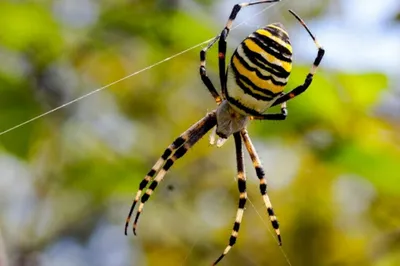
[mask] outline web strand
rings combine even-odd
[[[0,132],[0,136],[1,136],[14,130],[24,126],[39,119],[79,101],[84,99],[114,85],[148,70],[166,62],[188,52],[192,50],[209,42],[214,39],[214,37],[193,46],[155,63],[142,69],[132,73],[122,78],[117,80],[97,89],[93,90],[88,93],[81,96],[52,109],[23,122],[3,131]],[[249,18],[248,18],[235,26],[231,29],[233,30],[239,27],[247,22],[253,18],[263,13],[267,10],[273,7],[277,3],[272,3],[274,4],[269,5]]]
[[[250,197],[247,198],[249,199],[247,199],[256,213],[259,217],[262,222],[269,232],[271,236],[275,241],[284,257],[286,261],[289,266],[293,266],[292,265],[289,259],[289,258],[284,250],[282,246],[279,246],[279,242],[278,241],[275,237],[275,234],[273,233],[268,225],[259,212],[256,208],[252,201],[251,202]]]
[[[92,91],[79,97],[72,100],[57,107],[39,115],[6,130],[1,132],[0,136],[16,129],[34,121],[50,114],[61,109],[81,100],[101,91],[114,85],[125,80],[141,73],[172,59],[181,55],[206,43],[213,39],[210,39],[205,41],[171,56],[160,61],[128,75],[124,77]]]

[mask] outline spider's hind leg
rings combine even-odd
[[[259,1],[243,3],[234,5],[228,20],[224,28],[221,33],[211,40],[205,48],[201,50],[200,55],[200,74],[203,82],[206,86],[216,101],[218,105],[222,102],[221,96],[218,93],[211,81],[207,75],[206,70],[206,52],[219,40],[218,47],[219,69],[219,74],[222,93],[222,97],[224,98],[226,87],[226,65],[225,61],[226,49],[226,39],[232,27],[233,22],[241,9],[241,8],[253,5],[278,2],[281,0],[262,0],[264,1]]]
[[[310,30],[302,19],[295,13],[291,10],[288,11],[300,22],[300,23],[306,30],[309,34],[316,46],[318,50],[316,58],[315,58],[312,66],[304,81],[304,83],[291,90],[291,91],[285,94],[280,97],[274,102],[273,106],[280,104],[289,100],[295,97],[296,97],[308,89],[311,84],[313,80],[314,75],[315,75],[319,65],[321,62],[325,53],[325,52],[324,48],[320,45],[316,38],[311,32]]]
[[[206,86],[218,105],[222,102],[222,99],[209,77],[208,77],[206,69],[206,53],[209,48],[214,44],[212,43],[211,42],[208,46],[200,51],[200,70],[199,68],[201,78],[203,82]]]

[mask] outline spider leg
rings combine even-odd
[[[203,82],[206,86],[218,105],[222,102],[222,99],[212,82],[208,76],[206,70],[206,51],[211,47],[210,44],[208,46],[200,51],[200,75]]]
[[[172,144],[167,147],[163,154],[158,160],[145,177],[139,184],[139,188],[134,199],[127,217],[125,225],[125,235],[127,235],[127,231],[133,211],[136,205],[139,200],[143,190],[148,184],[151,180],[159,171],[166,161],[171,155],[174,151],[175,151],[186,142],[188,138],[190,133],[189,131],[190,130],[186,131],[177,138]]]
[[[232,27],[233,22],[241,9],[243,7],[260,4],[267,3],[279,2],[281,0],[265,0],[263,1],[259,1],[236,4],[233,8],[230,15],[228,20],[222,32],[213,39],[208,44],[200,53],[200,61],[201,59],[200,68],[200,74],[204,83],[207,87],[215,99],[218,104],[219,104],[221,100],[215,88],[209,79],[206,74],[205,66],[206,58],[206,53],[219,39],[219,45],[218,43],[219,50],[218,54],[219,62],[219,75],[222,93],[223,98],[226,90],[226,65],[225,61],[226,47],[226,39]]]
[[[259,116],[252,116],[252,119],[261,120],[285,120],[288,114],[287,108],[286,106],[286,102],[283,102],[281,105],[281,113],[277,114],[263,114]]]
[[[239,132],[233,134],[234,136],[236,151],[238,186],[239,192],[240,193],[238,207],[236,217],[231,236],[229,240],[229,244],[228,245],[220,256],[212,265],[216,265],[230,250],[235,243],[238,236],[238,234],[242,220],[246,202],[247,198],[246,185],[246,178],[244,166],[242,140]]]
[[[205,117],[192,126],[180,136],[185,140],[179,148],[175,149],[175,151],[169,150],[174,153],[169,158],[165,160],[163,158],[164,165],[159,167],[158,172],[146,191],[142,196],[133,225],[133,231],[136,236],[136,229],[139,218],[143,210],[144,205],[156,188],[175,161],[182,157],[191,147],[195,144],[212,128],[216,125],[216,111],[213,111],[205,116]],[[128,224],[130,216],[129,215],[127,220]]]
[[[254,165],[257,176],[260,181],[260,191],[264,201],[270,219],[273,227],[276,233],[278,239],[279,245],[282,245],[281,237],[278,223],[277,218],[274,213],[273,208],[267,193],[267,183],[265,177],[265,173],[258,155],[246,129],[242,129],[241,133],[244,143]]]
[[[314,76],[321,61],[325,53],[325,51],[311,32],[303,20],[296,14],[291,10],[288,11],[303,25],[303,27],[306,29],[310,36],[313,40],[318,50],[318,51],[317,55],[309,72],[303,84],[298,86],[289,92],[283,95],[274,102],[272,106],[274,106],[280,104],[289,100],[299,95],[305,91],[310,85],[312,83],[313,77]]]
[[[253,5],[268,3],[278,2],[281,0],[267,0],[265,1],[259,1],[236,4],[233,8],[230,15],[228,20],[224,28],[219,36],[217,36],[219,39],[218,47],[219,51],[218,53],[219,61],[219,72],[222,95],[226,95],[226,77],[227,79],[226,70],[226,50],[227,44],[226,40],[230,31],[232,27],[233,22],[236,18],[237,14],[238,14],[242,7],[245,7]]]

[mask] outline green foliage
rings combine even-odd
[[[233,141],[229,140],[220,150],[210,146],[205,138],[174,166],[145,208],[137,239],[130,235],[122,241],[123,225],[133,196],[141,180],[165,149],[178,135],[215,106],[198,75],[200,47],[194,49],[47,116],[0,136],[0,210],[0,230],[12,262],[27,261],[36,255],[38,260],[53,256],[65,258],[57,252],[59,244],[74,240],[86,257],[88,265],[96,265],[103,254],[122,254],[124,249],[123,265],[207,265],[218,256],[227,243],[237,205],[237,190]],[[288,103],[289,115],[286,121],[252,121],[249,130],[266,168],[270,196],[282,226],[284,250],[293,265],[396,265],[400,263],[398,234],[400,189],[398,183],[400,155],[397,123],[381,115],[382,95],[393,89],[390,76],[378,72],[348,73],[343,70],[334,70],[324,61],[308,91]],[[0,59],[5,63],[0,66],[0,131],[4,131],[67,101],[114,81],[208,39],[219,33],[222,26],[213,24],[217,19],[198,17],[214,8],[214,1],[195,1],[201,12],[190,12],[177,1],[93,1],[100,12],[94,23],[77,30],[63,22],[55,15],[51,1],[4,1],[0,3]],[[268,230],[270,226],[259,192],[258,181],[249,161],[247,167],[249,197],[252,202],[248,204],[238,242],[225,259],[224,265],[287,265],[287,261]],[[296,64],[287,89],[293,88],[303,83],[312,62],[302,65]],[[213,48],[207,55],[207,73],[218,87],[217,49]],[[304,16],[317,17],[323,16],[329,2],[321,1]],[[285,6],[271,13],[278,16],[287,13]],[[108,235],[101,231],[102,227],[119,229]],[[53,69],[62,70],[60,76],[50,74]],[[236,37],[232,30],[230,38]]]
[[[2,33],[0,36],[0,43],[7,48],[25,53],[35,53],[35,56],[40,59],[42,63],[48,62],[53,60],[61,53],[63,48],[60,30],[57,24],[46,9],[38,5],[30,3],[22,4],[4,2],[0,4],[0,9],[3,13],[0,17],[0,25]],[[46,50],[42,48],[46,46]]]

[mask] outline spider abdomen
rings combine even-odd
[[[288,34],[280,23],[274,23],[258,30],[249,35],[237,48],[232,56],[228,73],[228,81],[226,95],[227,99],[234,109],[243,114],[248,115],[257,115],[262,114],[265,110],[271,106],[274,101],[282,92],[287,83],[292,67],[292,48],[290,43]]]

